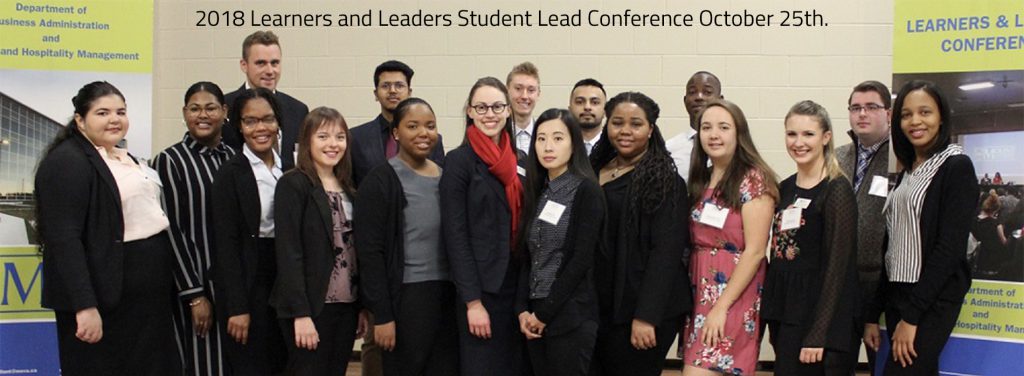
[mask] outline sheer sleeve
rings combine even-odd
[[[845,290],[851,268],[856,261],[857,235],[857,207],[855,197],[849,182],[844,178],[838,178],[829,183],[823,205],[824,228],[823,247],[821,292],[811,318],[811,326],[803,341],[803,347],[825,347],[827,336],[835,318],[840,300],[855,298],[850,296],[842,296]]]

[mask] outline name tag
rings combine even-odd
[[[877,175],[873,177],[869,190],[869,194],[871,195],[885,198],[887,195],[889,184],[887,177]]]
[[[726,221],[729,212],[729,208],[718,208],[718,206],[712,203],[706,203],[699,218],[699,222],[716,228],[722,229]]]
[[[545,205],[540,214],[538,218],[548,223],[553,225],[557,225],[560,219],[566,208],[566,206],[562,204],[549,200]]]
[[[806,198],[799,198],[794,202],[793,206],[797,208],[803,209],[807,209],[809,206],[811,202],[811,200]]]
[[[801,226],[802,208],[795,207],[793,208],[785,209],[782,213],[781,224],[780,229],[784,231],[798,228]]]
[[[520,175],[525,177],[526,175],[526,171],[524,167],[520,166],[517,165],[517,173]]]

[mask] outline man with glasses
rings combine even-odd
[[[284,171],[291,169],[294,165],[298,134],[303,120],[309,111],[307,106],[302,102],[276,89],[281,76],[282,53],[278,38],[272,31],[257,31],[245,38],[242,45],[242,58],[240,62],[240,69],[245,74],[247,79],[239,89],[225,95],[225,104],[230,107],[234,106],[234,102],[244,90],[256,87],[263,87],[273,92],[279,107],[280,116],[282,120],[279,132],[280,145],[278,146]],[[223,142],[237,150],[241,149],[243,142],[241,131],[229,122],[224,126],[223,137]]]
[[[666,147],[675,162],[679,175],[685,179],[689,179],[690,156],[699,124],[698,113],[708,101],[725,98],[721,93],[722,86],[717,76],[707,71],[698,71],[691,76],[687,83],[683,101],[690,120],[690,129],[686,129],[679,134],[666,141]]]
[[[888,176],[889,138],[892,100],[889,89],[879,81],[866,81],[855,86],[848,100],[849,117],[851,129],[848,133],[854,141],[836,149],[837,157],[843,171],[853,183],[858,207],[858,239],[857,262],[861,301],[866,308],[869,302],[874,299],[881,275],[883,246],[882,242],[885,232],[883,209],[889,186]],[[877,324],[868,324],[863,336],[870,368],[873,373],[875,366],[875,355],[880,341]],[[861,312],[862,319],[866,312]]]
[[[579,124],[582,132],[584,145],[588,155],[591,153],[593,147],[600,138],[602,133],[602,125],[605,115],[604,106],[607,99],[605,90],[600,82],[591,78],[578,81],[570,93],[570,102],[568,108]]]
[[[380,114],[374,119],[351,130],[352,136],[349,141],[349,147],[351,151],[354,183],[358,186],[362,180],[374,168],[398,154],[398,146],[395,138],[392,134],[393,111],[400,102],[410,97],[412,92],[411,83],[414,72],[407,64],[399,61],[389,60],[377,66],[374,72],[374,89],[373,94],[380,107]],[[438,141],[430,156],[432,160],[441,166],[444,156],[442,137],[438,133]]]
[[[519,159],[523,160],[528,153],[531,139],[535,126],[532,114],[540,95],[539,71],[532,62],[524,62],[513,67],[507,76],[506,84],[511,101],[509,105],[512,111],[514,144],[516,148]]]

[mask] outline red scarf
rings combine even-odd
[[[483,161],[488,167],[490,172],[504,185],[505,191],[511,214],[511,242],[512,248],[516,244],[519,219],[521,211],[521,206],[523,187],[517,173],[517,159],[515,149],[511,145],[507,132],[502,131],[499,143],[495,144],[491,138],[487,136],[476,127],[471,125],[467,130],[466,134],[473,150]]]

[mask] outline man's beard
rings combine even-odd
[[[592,123],[588,122],[579,122],[580,127],[584,130],[592,130],[597,128],[601,125],[600,121],[597,121]]]

